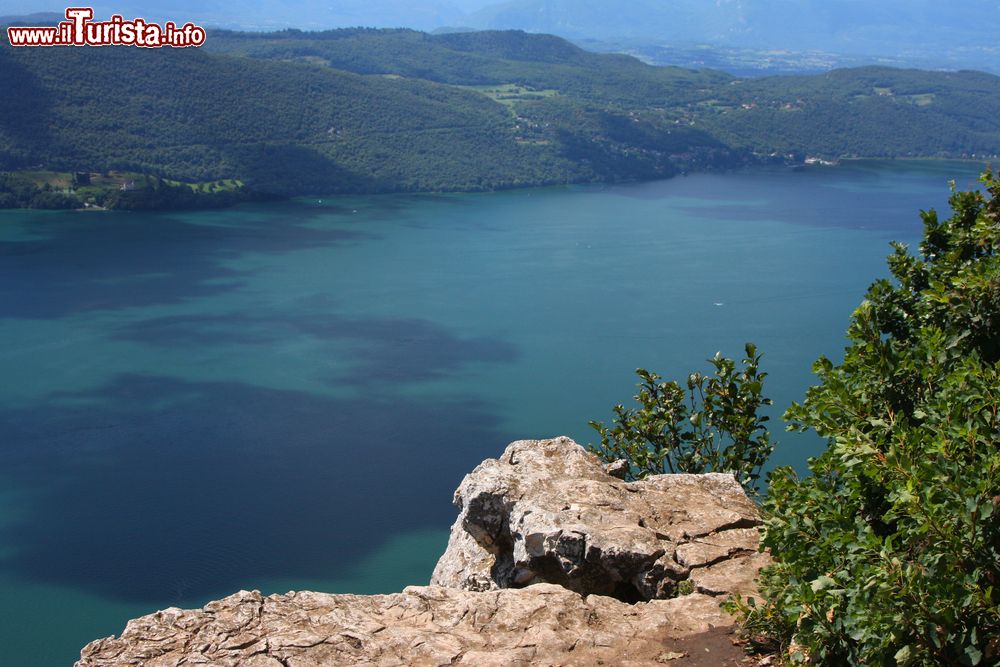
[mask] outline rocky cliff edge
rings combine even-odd
[[[267,596],[243,591],[195,610],[168,609],[130,621],[120,636],[97,640],[83,648],[77,667],[214,665],[260,667],[435,665],[656,665],[690,655],[684,645],[733,623],[718,605],[729,593],[757,594],[752,580],[769,558],[758,550],[758,511],[730,474],[660,475],[638,482],[624,482],[592,455],[568,438],[512,442],[499,459],[485,461],[463,480],[454,497],[460,513],[429,586],[412,586],[397,594],[365,596],[299,592]],[[718,653],[702,664],[722,664]]]

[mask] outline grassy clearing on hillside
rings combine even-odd
[[[554,89],[538,89],[511,83],[496,85],[466,86],[455,86],[461,88],[476,91],[499,103],[512,108],[519,102],[540,100],[559,95],[558,91]]]

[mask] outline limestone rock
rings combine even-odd
[[[604,470],[610,475],[619,479],[624,479],[627,477],[630,467],[630,465],[626,459],[619,459],[606,465]]]
[[[196,664],[219,666],[278,667],[358,666],[365,667],[463,665],[479,666],[632,664],[653,665],[672,648],[671,641],[729,623],[713,597],[699,594],[632,605],[602,596],[582,597],[559,586],[542,584],[523,589],[475,592],[435,587],[409,587],[399,594],[364,596],[303,592],[263,597],[257,592],[240,592],[196,610],[167,609],[129,622],[120,638],[98,639],[84,648],[76,667],[171,667]]]
[[[554,583],[579,593],[611,596],[626,601],[661,599],[675,596],[677,582],[690,578],[698,591],[713,595],[730,593],[757,594],[752,581],[769,557],[758,552],[760,519],[756,508],[731,474],[657,475],[638,482],[623,482],[597,458],[568,438],[513,442],[499,459],[485,461],[463,480],[453,499],[461,513],[452,528],[449,544],[433,573],[431,584],[474,591],[519,587],[540,582]]]
[[[758,513],[731,475],[664,475],[633,483],[624,482],[570,439],[513,442],[498,460],[486,460],[464,479],[454,498],[461,511],[429,587],[409,587],[399,594],[366,596],[302,592],[264,597],[256,592],[241,592],[196,610],[167,609],[129,622],[120,637],[97,640],[84,647],[77,667],[209,665],[259,667],[476,665],[485,667],[541,665],[658,665],[685,655],[688,646],[739,653],[724,635],[733,621],[719,609],[719,596],[735,591],[754,595],[753,578],[768,556],[758,552]],[[691,581],[694,593],[674,598],[678,581]]]

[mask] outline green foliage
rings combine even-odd
[[[764,575],[762,587],[778,642],[794,642],[801,657],[817,664],[1000,665],[1000,365],[1000,181],[989,172],[983,176],[985,192],[952,192],[952,217],[941,222],[934,211],[923,213],[925,231],[918,258],[897,243],[888,261],[895,283],[876,281],[852,318],[844,361],[839,366],[822,357],[813,367],[821,382],[785,413],[793,430],[813,429],[830,442],[828,450],[809,464],[812,476],[800,479],[789,469],[779,469],[770,476],[764,546],[771,548],[776,564]]]
[[[676,592],[678,596],[683,596],[692,594],[694,591],[694,583],[690,580],[682,580],[677,583],[677,587]]]
[[[635,479],[652,474],[675,473],[732,472],[748,491],[756,493],[761,468],[773,449],[765,424],[769,417],[757,414],[760,408],[771,404],[771,400],[763,397],[763,383],[767,374],[759,370],[760,356],[753,344],[748,343],[739,369],[734,361],[717,354],[709,360],[714,370],[712,375],[692,374],[687,378],[686,391],[675,381],[661,382],[659,376],[643,369],[635,371],[641,380],[637,409],[616,405],[614,425],[610,427],[592,420],[589,424],[601,434],[601,444],[593,450],[606,461],[626,460],[629,464],[628,477]]]
[[[752,596],[745,599],[738,593],[727,598],[721,606],[724,611],[740,619],[739,634],[748,644],[748,652],[764,653],[781,656],[789,655],[789,641],[795,630],[795,618],[789,618],[775,605],[766,603],[762,604]],[[761,573],[765,579],[769,574],[766,570]],[[802,660],[802,655],[790,661]]]
[[[0,208],[75,209],[93,206],[112,209],[183,209],[223,207],[261,197],[247,191],[236,180],[194,184],[167,182],[157,177],[133,173],[93,174],[86,172],[69,173],[40,171],[24,171],[12,173],[0,173]]]

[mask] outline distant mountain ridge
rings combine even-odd
[[[983,29],[1000,19],[1000,0],[958,0],[949,4],[931,0],[772,0],[631,0],[627,3],[604,0],[428,0],[339,0],[335,3],[317,0],[290,3],[268,0],[247,4],[216,0],[178,0],[167,5],[155,0],[98,0],[93,5],[97,14],[123,13],[155,19],[192,20],[208,26],[258,30],[271,30],[289,27],[314,30],[347,27],[410,28],[429,31],[451,26],[483,30],[512,29],[554,34],[578,40],[625,41],[640,46],[709,44],[724,47],[810,51],[821,50],[833,53],[919,59],[922,64],[927,56],[934,56],[938,67],[987,68],[1000,54],[993,30]],[[53,10],[45,0],[8,0],[4,12],[10,14]]]
[[[650,0],[632,0],[627,3],[610,3],[598,0],[514,0],[482,9],[471,16],[468,24],[478,28],[504,29],[515,28],[536,32],[549,32],[570,37],[630,37],[669,42],[699,42],[748,47],[782,49],[825,49],[846,53],[881,53],[919,48],[935,48],[941,45],[995,47],[994,34],[982,29],[982,22],[1000,18],[1000,3],[995,0],[966,0],[948,4],[930,0],[719,0],[673,0],[667,3]]]

